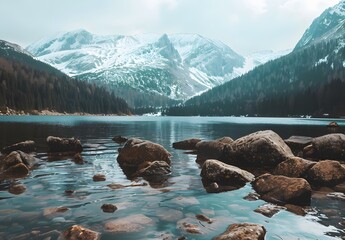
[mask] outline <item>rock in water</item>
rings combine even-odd
[[[113,141],[119,144],[123,144],[128,141],[128,138],[120,136],[116,136],[112,138]]]
[[[197,153],[197,157],[196,162],[197,162],[201,164],[202,163],[208,159],[215,159],[220,160],[222,159],[225,147],[228,146],[230,147],[230,144],[215,140],[216,141],[202,141],[197,144],[196,145]]]
[[[15,185],[11,185],[9,189],[8,190],[9,193],[17,195],[24,193],[26,190],[26,189],[25,185],[21,184],[17,184]]]
[[[83,150],[80,140],[79,140],[75,138],[63,138],[51,136],[49,136],[46,141],[48,145],[50,153],[51,152],[82,152]]]
[[[309,169],[313,167],[316,163],[316,162],[309,161],[298,157],[293,157],[279,164],[274,171],[275,176],[276,175],[281,175],[289,177],[302,178],[306,178],[307,173]]]
[[[143,230],[148,226],[151,226],[155,224],[153,220],[142,214],[134,214],[136,215],[132,215],[107,222],[104,227],[106,231],[116,233],[122,233],[120,232],[126,233],[139,232]]]
[[[303,148],[311,144],[313,138],[304,136],[292,136],[289,138],[284,140],[285,142],[291,149],[295,155],[299,155],[303,153]]]
[[[182,141],[176,142],[173,143],[173,148],[177,149],[186,150],[192,150],[196,149],[196,144],[200,142],[201,140],[202,139],[194,138],[190,138],[192,139],[187,139]]]
[[[304,153],[304,157],[307,158],[314,158],[324,160],[345,160],[345,135],[337,133],[338,134],[330,134],[319,137],[313,139],[310,145],[306,146],[303,151]]]
[[[34,141],[29,140],[27,141],[21,142],[8,146],[5,147],[0,151],[4,154],[9,154],[10,152],[19,150],[26,153],[35,152],[36,150],[36,146]]]
[[[317,163],[308,171],[308,175],[307,178],[310,183],[323,186],[329,186],[331,187],[336,185],[345,181],[345,169],[338,161],[324,160],[326,161],[321,161]]]
[[[95,174],[93,177],[93,181],[97,182],[98,181],[106,181],[106,176],[103,174]]]
[[[103,204],[101,207],[101,208],[103,211],[104,212],[108,213],[112,213],[116,211],[117,209],[117,207],[113,204]]]
[[[158,144],[148,141],[133,138],[128,140],[124,146],[120,151],[117,159],[120,164],[124,167],[131,167],[138,168],[142,164],[146,162],[162,161],[166,162],[170,165],[170,159],[171,155],[165,148]]]
[[[151,163],[150,162],[148,166],[141,169],[134,175],[143,177],[149,181],[152,180],[156,179],[158,180],[167,176],[171,173],[170,166],[169,164],[163,161],[155,161]]]
[[[63,239],[70,240],[100,240],[101,236],[102,235],[98,232],[96,232],[78,225],[73,225],[63,233]]]
[[[23,163],[21,156],[22,155],[18,152],[14,151],[7,155],[0,158],[0,180],[6,179],[10,179],[21,178],[25,177],[29,174],[29,170],[27,166]]]
[[[232,146],[235,150],[231,153],[236,155],[234,156],[228,156],[228,159],[232,159],[231,164],[242,166],[275,166],[293,156],[293,155],[290,149],[283,140],[274,132],[270,130],[265,131],[259,131],[235,140]]]
[[[284,204],[289,203],[302,206],[310,205],[311,197],[311,188],[309,184],[305,179],[299,178],[291,178],[283,176],[274,175],[268,174],[263,174],[256,179],[252,184],[254,189],[260,196],[263,200],[274,203],[280,204]]]
[[[216,183],[220,186],[231,186],[235,188],[239,188],[244,186],[247,182],[251,182],[255,179],[254,175],[246,171],[234,166],[228,165],[224,163],[217,160],[207,160],[203,165],[201,172],[201,176],[206,186],[211,183]]]
[[[250,223],[242,223],[240,224],[234,224],[230,225],[226,231],[220,235],[212,239],[215,240],[264,240],[265,238],[266,230],[262,225]]]

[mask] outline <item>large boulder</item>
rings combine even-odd
[[[183,141],[174,142],[172,146],[176,149],[187,150],[195,150],[196,148],[196,144],[200,142],[201,140],[202,139],[194,138],[190,138],[192,139],[181,140]]]
[[[171,173],[170,166],[167,162],[161,161],[155,161],[151,163],[150,162],[148,166],[141,169],[135,174],[138,176],[139,176],[143,177],[148,180],[151,180],[164,178]]]
[[[225,147],[228,146],[231,148],[231,145],[226,142],[215,140],[213,141],[202,141],[197,144],[196,145],[197,153],[197,157],[196,162],[200,163],[201,164],[208,159],[214,159],[221,160],[223,157]]]
[[[311,198],[311,194],[312,190],[309,184],[305,179],[299,178],[291,178],[283,176],[274,175],[268,174],[264,174],[256,178],[252,184],[254,189],[260,196],[263,200],[274,203],[281,204],[291,203],[292,204],[304,206],[306,205],[310,205]]]
[[[102,235],[98,232],[96,232],[78,225],[73,225],[64,232],[62,236],[62,239],[69,240],[100,240],[101,236]]]
[[[334,186],[340,183],[345,181],[345,168],[337,161],[325,160],[317,163],[308,171],[308,175],[307,178],[310,183],[323,186]]]
[[[51,152],[82,152],[83,150],[80,140],[77,139],[73,137],[74,138],[63,138],[51,136],[49,136],[46,141],[48,145],[50,153]]]
[[[262,131],[256,132],[238,139],[232,144],[233,150],[228,157],[229,161],[235,165],[246,166],[275,166],[293,156],[293,155],[290,149],[279,135],[274,132],[270,130]]]
[[[35,152],[36,150],[36,146],[34,141],[32,141],[28,140],[28,141],[21,142],[8,146],[4,147],[1,151],[1,153],[6,154],[8,154],[12,152],[12,151],[16,151],[18,150],[22,151],[26,153]]]
[[[142,164],[146,162],[163,161],[170,164],[170,160],[171,154],[162,146],[158,144],[149,141],[132,138],[127,141],[123,148],[119,149],[119,154],[117,159],[121,166],[125,167],[138,168]]]
[[[230,186],[234,188],[232,189],[237,189],[244,186],[247,182],[251,182],[255,179],[254,175],[246,171],[234,166],[228,165],[224,163],[217,160],[207,160],[203,165],[202,169],[201,174],[205,187],[211,186],[215,183],[219,186]]]
[[[226,231],[220,235],[212,239],[215,240],[264,240],[265,238],[266,230],[262,225],[250,223],[242,223],[240,224],[234,224],[230,225]]]
[[[309,169],[313,167],[316,163],[316,162],[309,161],[298,157],[292,157],[282,162],[275,168],[274,173],[276,175],[281,175],[289,177],[300,178],[305,178]]]
[[[313,139],[310,145],[306,146],[303,151],[304,153],[304,157],[307,158],[312,158],[324,160],[345,160],[345,135],[343,134],[337,133],[335,134],[330,134],[318,137]]]

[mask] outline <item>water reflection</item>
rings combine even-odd
[[[136,117],[78,117],[16,116],[6,117],[0,116],[0,147],[28,139],[36,141],[38,148],[38,157],[48,160],[47,149],[45,142],[48,135],[79,138],[86,147],[83,153],[84,164],[77,164],[70,158],[61,161],[44,161],[42,165],[31,172],[30,176],[19,181],[27,187],[26,192],[17,196],[7,192],[10,183],[0,183],[0,239],[13,239],[18,236],[36,230],[44,233],[56,230],[61,231],[73,224],[80,224],[103,233],[102,239],[159,239],[162,234],[171,234],[176,237],[184,235],[191,239],[209,239],[223,232],[228,225],[234,222],[250,221],[265,225],[268,231],[266,239],[334,239],[330,235],[342,236],[344,227],[338,224],[345,220],[344,202],[326,198],[313,198],[312,207],[316,210],[305,217],[298,216],[286,211],[282,211],[269,219],[252,211],[265,202],[260,200],[251,202],[242,199],[252,191],[250,184],[236,191],[215,194],[206,194],[200,178],[200,168],[195,162],[195,155],[189,155],[172,148],[173,142],[193,137],[209,140],[229,136],[235,139],[258,130],[272,129],[284,138],[294,135],[317,136],[332,132],[326,126],[330,120],[295,119],[221,118],[188,118],[178,117],[174,118]],[[128,186],[133,183],[127,178],[116,161],[119,145],[110,139],[117,135],[146,139],[160,144],[173,154],[171,167],[172,173],[164,185],[157,188],[147,186],[112,189],[106,186],[113,183]],[[104,227],[106,222],[136,214],[142,214],[151,219],[154,225],[145,226],[145,230],[138,233],[115,233],[107,232]],[[191,235],[178,228],[178,221],[188,221],[192,224],[199,224],[195,220],[195,214],[204,213],[215,220],[209,227],[213,230],[204,228],[200,225],[203,235]],[[66,212],[45,216],[44,209],[62,206],[69,208]],[[105,203],[115,204],[119,209],[113,214],[102,213],[101,206]],[[92,176],[102,172],[108,179],[104,182],[93,182]],[[343,132],[345,121],[337,121],[341,127],[337,131]],[[66,194],[66,190],[73,190],[71,194]],[[161,211],[169,213],[166,217]],[[140,180],[138,184],[144,183]]]

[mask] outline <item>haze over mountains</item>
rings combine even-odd
[[[84,30],[78,30],[70,32],[62,33],[41,40],[28,46],[27,50],[40,60],[49,64],[69,75],[77,78],[105,86],[126,98],[131,90],[141,93],[163,96],[176,100],[186,100],[243,74],[252,69],[256,66],[278,57],[287,51],[276,53],[269,51],[258,52],[246,58],[235,52],[228,46],[221,42],[211,40],[196,34],[173,34],[169,35],[147,34],[132,36],[115,35],[111,36],[101,36],[90,33]]]

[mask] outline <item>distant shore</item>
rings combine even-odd
[[[24,111],[22,110],[16,110],[6,107],[1,109],[0,110],[0,116],[8,116],[15,115],[19,116],[23,115],[25,116],[29,115],[46,116],[130,116],[132,115],[120,114],[94,114],[82,112],[76,112],[72,113],[64,112],[59,112],[52,110],[39,110],[41,111],[35,110]]]

